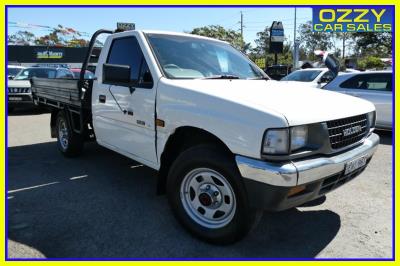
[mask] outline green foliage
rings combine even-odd
[[[19,31],[14,34],[8,36],[8,44],[25,45],[32,45],[55,46],[78,47],[84,47],[89,45],[89,41],[84,38],[82,38],[80,33],[70,28],[66,28],[61,25],[57,25],[50,33],[46,35],[37,37],[32,32],[26,31]],[[96,41],[96,46],[101,46],[103,45],[100,41]]]
[[[268,54],[269,50],[269,40],[270,36],[269,31],[270,30],[269,27],[265,27],[263,31],[259,32],[257,32],[256,37],[257,35],[257,39],[254,40],[256,47],[252,50],[255,54],[264,55]]]
[[[10,35],[8,35],[8,43],[12,44],[25,45],[29,45],[33,44],[35,40],[35,36],[33,33],[26,31],[19,31],[14,34]]]
[[[275,58],[274,54],[269,53],[269,48],[270,28],[265,26],[264,30],[257,33],[257,39],[254,41],[256,45],[251,51],[249,58],[253,61],[258,58],[265,58],[267,66],[275,64]],[[284,41],[283,48],[283,52],[278,55],[278,64],[282,64],[291,65],[293,62],[292,47],[290,43]]]
[[[198,28],[194,28],[190,33],[192,34],[213,38],[228,42],[234,47],[237,49],[242,50],[247,50],[250,48],[250,44],[247,44],[243,42],[241,34],[233,30],[229,29],[225,29],[224,27],[217,25],[209,25],[211,26],[206,26]]]
[[[312,28],[312,23],[313,22],[309,21],[303,24],[300,24],[299,28],[300,42],[301,47],[306,51],[307,57],[311,59],[315,59],[314,52],[316,50],[324,50],[324,51],[328,50],[334,46],[333,38],[333,34],[328,32],[314,32]]]
[[[358,68],[363,69],[371,69],[375,68],[378,69],[382,69],[385,65],[381,60],[379,57],[371,56],[366,56],[357,62]]]
[[[356,53],[360,56],[371,55],[382,57],[389,57],[392,53],[392,32],[359,32],[357,33],[353,33],[352,37],[355,42],[355,49]]]

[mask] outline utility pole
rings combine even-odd
[[[342,53],[342,57],[344,60],[345,56],[345,46],[346,34],[344,31],[342,34],[343,39],[342,42],[343,40],[342,47],[342,51],[343,49]]]
[[[243,51],[244,49],[244,45],[243,30],[243,13],[244,12],[240,11],[241,17],[240,21],[241,37],[241,42],[242,40],[241,44],[242,52],[245,52]]]
[[[294,15],[294,31],[293,48],[293,69],[295,69],[297,68],[297,64],[298,58],[297,58],[298,53],[297,49],[298,50],[296,38],[297,25],[296,24],[297,14],[297,10],[295,6]]]

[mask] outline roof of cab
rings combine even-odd
[[[134,30],[131,32],[140,32],[144,34],[156,34],[165,35],[178,36],[191,37],[199,39],[203,39],[206,40],[219,42],[224,43],[228,43],[228,42],[212,38],[202,36],[193,34],[178,32],[167,31],[153,30]],[[125,32],[125,33],[130,31],[122,31]],[[116,34],[118,34],[117,32]]]

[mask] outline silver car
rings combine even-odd
[[[376,121],[376,127],[382,129],[392,129],[392,75],[392,71],[375,71],[373,72],[364,72],[344,74],[337,76],[334,80],[322,88],[325,89],[342,93],[365,99],[375,104],[377,114]]]

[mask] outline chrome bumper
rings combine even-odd
[[[238,167],[242,177],[274,186],[290,187],[308,183],[322,179],[328,176],[336,174],[343,171],[347,163],[359,157],[365,156],[368,158],[372,156],[376,150],[379,143],[379,136],[373,133],[369,137],[364,140],[363,144],[350,150],[331,157],[323,157],[308,159],[297,161],[292,161],[281,163],[267,162],[237,155],[235,158]]]

